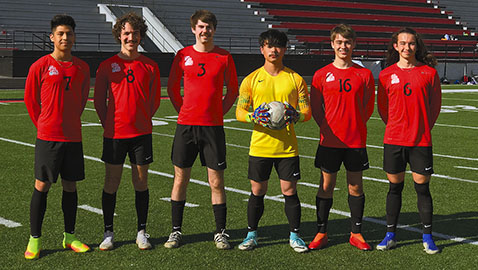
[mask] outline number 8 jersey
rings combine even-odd
[[[403,146],[432,146],[431,130],[439,114],[441,106],[441,90],[440,81],[437,72],[434,68],[428,66],[421,63],[413,68],[402,69],[396,64],[390,66],[382,71],[379,76],[379,82],[377,103],[379,113],[386,125],[384,139],[384,143]]]
[[[82,140],[81,133],[81,120],[80,118],[86,104],[89,92],[90,82],[90,74],[89,67],[85,62],[78,58],[73,56],[72,62],[57,62],[50,54],[40,58],[30,67],[25,86],[25,90],[24,101],[32,121],[37,128],[37,138],[42,140],[51,141],[78,142]]]
[[[311,94],[311,103],[313,116],[320,127],[320,145],[328,147],[339,148],[362,148],[366,147],[367,130],[366,123],[373,112],[374,107],[375,91],[374,79],[371,71],[356,64],[346,69],[340,69],[336,67],[332,63],[317,71],[314,75],[312,83]]]

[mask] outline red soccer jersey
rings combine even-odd
[[[426,65],[422,64],[410,69],[400,69],[396,63],[381,72],[379,76],[379,83],[377,104],[379,113],[386,125],[384,140],[384,144],[389,144],[405,146],[432,146],[431,130],[435,123],[440,111],[441,105],[441,89],[439,77],[435,69]]]
[[[104,128],[104,137],[118,139],[130,138],[138,136],[152,133],[152,123],[151,119],[159,107],[161,95],[160,75],[157,63],[143,55],[133,60],[125,60],[116,55],[101,63],[97,71],[94,95],[94,102],[97,113]]]
[[[177,124],[189,125],[216,126],[223,125],[223,116],[230,108],[233,104],[238,94],[238,84],[235,65],[231,55],[226,51],[216,46],[211,52],[197,52],[191,45],[177,52],[171,68],[168,84],[168,93],[175,108],[179,113]],[[184,75],[184,98],[180,93],[180,81]],[[223,91],[224,79],[228,90],[223,100],[222,96]]]
[[[80,118],[86,104],[89,92],[90,80],[90,75],[89,66],[83,61],[76,57],[73,57],[72,62],[57,62],[50,54],[39,58],[30,68],[26,82],[24,99],[27,109],[32,120],[37,129],[37,138],[43,140],[52,141],[79,142],[82,140],[81,131],[81,120]]]
[[[337,148],[366,148],[367,130],[366,123],[373,112],[374,107],[375,91],[374,79],[371,71],[356,64],[346,69],[341,69],[337,68],[331,63],[316,72],[313,78],[311,92],[311,105],[314,118],[320,127],[320,145]]]

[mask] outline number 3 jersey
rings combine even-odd
[[[177,124],[186,125],[217,126],[223,125],[223,91],[224,81],[226,81],[228,91],[225,97],[224,103],[227,104],[234,102],[228,99],[236,99],[238,91],[238,85],[235,65],[231,55],[225,50],[215,46],[213,50],[209,52],[197,52],[192,45],[179,50],[174,59],[171,69],[168,84],[168,93],[175,108],[179,113]],[[180,87],[181,77],[183,77],[184,93],[182,98],[180,91]]]
[[[402,69],[395,64],[381,71],[379,78],[379,82],[377,103],[379,113],[386,125],[384,140],[384,144],[389,144],[405,146],[432,146],[431,130],[439,114],[441,106],[441,89],[439,77],[435,69],[423,64],[418,65],[414,68]]]
[[[78,142],[82,140],[81,131],[81,120],[80,118],[86,104],[89,92],[90,82],[90,73],[88,65],[83,61],[78,58],[73,56],[72,62],[57,62],[50,54],[40,58],[30,67],[26,82],[24,100],[29,114],[33,122],[37,129],[37,138],[42,140],[53,141]]]
[[[133,60],[125,60],[116,55],[101,63],[97,71],[96,78],[94,96],[94,102],[97,113],[104,128],[104,137],[118,139],[132,138],[138,136],[152,133],[152,124],[151,119],[157,110],[160,104],[161,94],[160,75],[159,68],[156,62],[146,56],[142,55]]]
[[[346,69],[340,69],[336,67],[331,63],[316,72],[313,77],[311,93],[311,102],[313,114],[320,127],[320,145],[337,148],[366,148],[367,130],[366,123],[373,112],[375,96],[375,87],[373,75],[370,70],[355,64]]]

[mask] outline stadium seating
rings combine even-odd
[[[347,23],[355,29],[359,37],[355,55],[370,58],[379,58],[384,54],[392,33],[403,27],[412,27],[420,33],[429,47],[438,57],[459,59],[466,58],[474,59],[478,57],[476,50],[476,39],[473,28],[468,27],[455,20],[452,12],[428,1],[422,0],[383,1],[371,0],[344,0],[326,1],[316,0],[312,1],[296,0],[240,0],[247,3],[249,8],[253,9],[255,14],[261,16],[263,21],[271,28],[283,29],[291,37],[304,45],[296,48],[312,54],[332,54],[329,44],[330,40],[329,36],[331,28],[340,23]],[[453,35],[456,40],[441,40],[445,34]]]

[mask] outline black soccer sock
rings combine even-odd
[[[137,215],[138,220],[137,221],[137,225],[138,231],[145,230],[146,228],[146,224],[148,215],[149,203],[149,191],[148,189],[144,191],[135,191],[135,204]]]
[[[78,198],[77,191],[72,192],[68,192],[64,190],[63,189],[62,200],[62,209],[64,217],[64,228],[66,233],[74,234],[77,212],[78,202]]]
[[[44,217],[46,211],[47,203],[47,198],[48,192],[41,192],[34,188],[31,201],[30,208],[30,234],[35,238],[41,237],[41,230]]]
[[[227,210],[226,203],[222,203],[224,204],[217,204],[213,205],[213,209],[215,220],[216,225],[216,229],[215,233],[218,233],[226,229],[226,220]]]
[[[386,214],[387,228],[387,232],[395,232],[401,208],[402,202],[402,193],[404,186],[404,182],[398,183],[400,184],[389,183],[389,190],[387,195],[386,204]]]
[[[248,220],[248,231],[256,231],[258,228],[258,224],[263,214],[264,210],[264,199],[265,195],[257,196],[252,193],[251,192],[248,202],[247,214]]]
[[[332,206],[333,202],[333,198],[321,198],[317,196],[316,199],[316,210],[317,220],[318,232],[322,233],[326,233],[327,231],[327,227],[330,210]]]
[[[103,189],[102,198],[102,205],[104,224],[104,232],[109,231],[113,232],[113,221],[116,202],[116,192],[112,194],[106,193]]]
[[[417,195],[417,204],[420,217],[423,227],[423,234],[432,234],[432,224],[433,208],[433,204],[432,199],[429,188],[429,183],[419,184],[415,183],[415,188]]]
[[[298,233],[299,231],[301,219],[301,206],[299,198],[297,194],[298,193],[295,194],[290,196],[284,195],[285,201],[284,209],[289,223],[290,229],[291,232],[295,232]]]
[[[348,202],[351,213],[351,232],[354,233],[360,233],[361,231],[361,227],[364,210],[365,199],[365,195],[363,194],[359,196],[353,196],[349,194],[348,197]]]
[[[183,218],[183,214],[186,201],[177,201],[171,200],[171,205],[172,225],[172,231],[181,231],[181,229]]]

